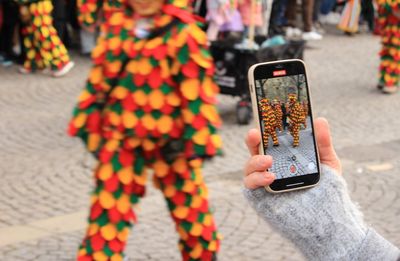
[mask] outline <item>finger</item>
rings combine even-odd
[[[256,155],[252,157],[251,157],[246,164],[244,173],[246,177],[248,175],[249,175],[254,172],[261,172],[265,171],[270,168],[271,168],[272,164],[273,161],[272,156],[266,155]]]
[[[256,129],[251,129],[248,131],[245,141],[246,139],[246,144],[250,153],[252,156],[260,154],[259,153],[259,145],[261,141],[261,136],[260,132]]]
[[[317,118],[314,122],[317,144],[319,152],[319,155],[321,163],[325,164],[336,170],[340,173],[341,171],[341,165],[333,146],[331,135],[328,122],[325,118]]]
[[[269,186],[275,180],[275,176],[273,173],[263,171],[265,172],[254,172],[244,178],[244,184],[246,188],[250,189],[254,189],[265,186]]]

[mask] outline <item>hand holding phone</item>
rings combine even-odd
[[[275,179],[275,174],[266,170],[272,167],[273,160],[271,156],[267,155],[259,155],[259,148],[261,140],[261,132],[257,129],[251,129],[246,136],[245,142],[248,148],[251,157],[246,164],[244,174],[244,186],[249,189],[255,189],[262,187],[269,186]],[[316,138],[318,148],[319,156],[321,164],[327,165],[341,175],[342,173],[342,169],[340,161],[335,151],[333,146],[328,121],[323,118],[318,118],[314,121]]]
[[[248,74],[250,91],[256,124],[262,135],[259,151],[262,155],[272,155],[273,162],[269,170],[275,174],[275,181],[266,188],[269,192],[275,193],[311,187],[318,183],[320,175],[319,157],[314,132],[313,120],[310,95],[304,63],[300,60],[286,60],[280,61],[256,64],[251,67]]]

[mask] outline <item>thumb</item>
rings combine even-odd
[[[320,160],[322,164],[326,164],[340,173],[342,172],[341,164],[339,159],[333,147],[331,135],[328,122],[325,118],[317,118],[314,122],[316,137]]]

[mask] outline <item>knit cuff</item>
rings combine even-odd
[[[367,234],[355,256],[352,260],[382,260],[393,261],[400,260],[400,250],[395,246],[378,234],[374,229],[370,228],[367,232]]]

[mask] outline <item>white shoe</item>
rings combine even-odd
[[[318,20],[319,20],[320,23],[323,24],[337,25],[339,23],[341,16],[339,13],[333,12],[331,12],[326,15],[320,15]]]
[[[341,16],[341,14],[334,12],[330,12],[327,16],[326,24],[327,22],[327,24],[336,25],[340,22]]]
[[[291,27],[287,27],[285,34],[287,38],[292,38],[294,35],[293,29],[295,29]]]
[[[302,35],[302,31],[300,29],[293,27],[287,27],[286,32],[286,37],[290,39],[290,38],[294,38],[299,37]]]
[[[22,66],[18,67],[18,72],[22,74],[28,74],[32,73],[32,71]]]
[[[66,64],[60,69],[53,72],[52,76],[55,77],[61,77],[67,74],[74,66],[74,62],[71,61]]]
[[[400,87],[394,86],[383,86],[381,90],[383,93],[388,94],[393,94],[397,92],[399,88]]]
[[[321,24],[327,24],[328,22],[328,15],[324,15],[320,14],[318,20]]]
[[[307,32],[303,33],[302,38],[303,40],[308,41],[316,40],[320,40],[324,37],[322,35],[314,31],[309,31],[311,32]]]

